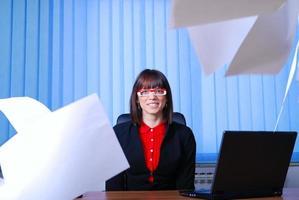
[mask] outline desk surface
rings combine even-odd
[[[180,196],[177,191],[129,191],[123,192],[125,191],[122,191],[118,192],[89,192],[85,194],[83,198],[80,199],[85,200],[118,200],[123,199],[127,200],[131,199],[136,200],[155,200],[159,199],[166,200],[170,200],[191,199],[195,199],[193,198],[189,198]],[[299,188],[285,188],[282,197],[278,197],[258,198],[252,198],[249,200],[299,200]]]

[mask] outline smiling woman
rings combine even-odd
[[[130,168],[124,172],[112,178],[106,182],[106,190],[159,190],[182,189],[194,189],[195,159],[196,146],[194,136],[190,128],[172,121],[173,113],[173,107],[171,90],[168,82],[164,74],[157,70],[146,69],[141,72],[135,81],[131,95],[130,102],[130,112],[132,120],[115,126],[114,129],[119,141],[130,164]]]
[[[146,120],[149,125],[154,126],[161,122],[164,119],[168,123],[172,123],[172,114],[173,110],[172,95],[171,91],[170,86],[165,76],[160,71],[147,69],[140,73],[135,82],[131,96],[130,103],[130,110],[132,118],[134,123],[140,124],[141,120],[145,121]]]

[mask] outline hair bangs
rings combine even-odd
[[[155,74],[150,74],[143,76],[138,82],[138,87],[137,85],[138,90],[143,89],[160,88],[164,88],[165,86],[162,79],[160,78],[162,77],[160,77]]]

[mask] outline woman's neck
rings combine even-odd
[[[153,128],[160,124],[163,120],[163,116],[161,115],[148,115],[150,114],[144,115],[143,113],[143,122],[150,127]]]

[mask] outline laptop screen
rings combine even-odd
[[[264,196],[271,195],[267,193],[277,194],[282,191],[295,142],[297,133],[295,132],[277,132],[255,131],[225,131],[223,135],[221,146],[212,187],[211,192],[215,194],[237,194],[238,197],[243,194],[248,197],[253,196]]]

